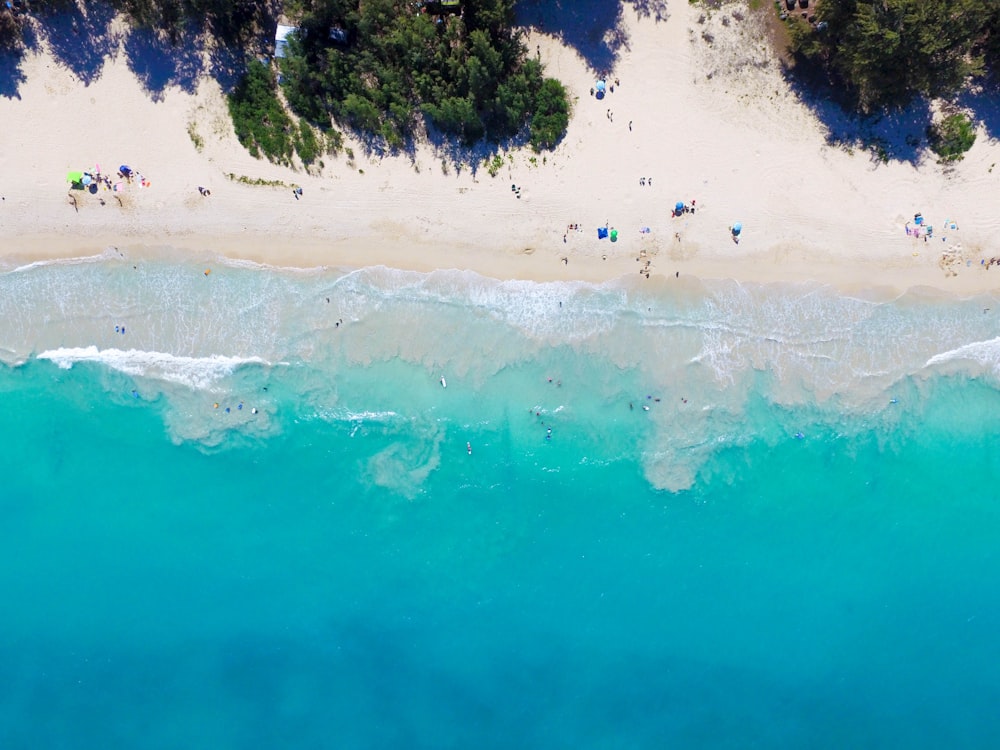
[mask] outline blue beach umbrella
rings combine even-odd
[[[742,230],[742,224],[739,222],[735,222],[732,227],[732,231],[733,235],[739,235]]]
[[[679,213],[683,212],[684,207],[684,203],[682,201],[678,201],[675,205],[675,211]]]
[[[595,85],[596,91],[603,93],[606,88],[606,82],[603,80],[598,80]]]

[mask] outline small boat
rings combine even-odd
[[[447,384],[444,376],[442,375],[440,379],[440,383],[444,389],[447,387]]]
[[[472,453],[471,442],[467,442],[467,451],[470,456]]]

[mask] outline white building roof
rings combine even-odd
[[[286,56],[287,38],[290,33],[297,31],[297,27],[280,24],[278,24],[275,36],[275,57],[282,58]]]

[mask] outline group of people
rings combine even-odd
[[[620,80],[616,77],[614,80],[613,84],[608,84],[608,78],[607,74],[602,73],[600,78],[596,86],[590,88],[590,95],[598,98],[602,98],[606,88],[610,93],[614,93],[614,87],[620,85]]]
[[[696,208],[696,200],[692,200],[690,204],[678,202],[672,210],[671,215],[673,217],[678,217],[682,215],[695,212]]]
[[[140,188],[147,188],[151,186],[151,182],[139,172],[126,165],[121,165],[116,175],[117,181],[113,182],[111,176],[101,171],[100,165],[96,165],[94,170],[86,170],[80,173],[79,183],[92,193],[97,193],[100,186],[109,191],[118,192],[123,191],[126,183],[130,185],[137,182]]]
[[[238,411],[242,411],[244,407],[243,401],[238,403],[236,408]],[[258,410],[255,406],[250,409],[250,413],[254,415],[258,414]],[[227,406],[224,408],[224,412],[227,414],[231,413],[231,407]],[[219,409],[220,405],[217,401],[213,405],[213,409]]]

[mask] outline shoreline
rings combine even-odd
[[[204,77],[192,93],[169,87],[155,100],[142,88],[120,47],[111,51],[98,78],[86,85],[55,60],[45,41],[24,59],[19,99],[0,99],[0,116],[7,125],[0,154],[0,261],[12,264],[99,254],[107,247],[172,248],[194,258],[216,254],[281,268],[358,268],[377,265],[424,272],[455,267],[498,279],[601,282],[649,272],[651,278],[733,279],[738,282],[813,282],[851,293],[929,287],[960,297],[992,291],[1000,286],[979,263],[1000,255],[1000,217],[993,208],[996,185],[991,166],[1000,160],[1000,145],[982,135],[966,159],[947,174],[934,164],[873,164],[867,155],[828,145],[823,124],[790,90],[775,63],[756,58],[754,14],[738,22],[719,12],[681,5],[664,22],[638,16],[626,6],[623,30],[629,42],[613,73],[622,82],[600,102],[588,95],[595,77],[575,50],[529,28],[528,47],[537,48],[548,72],[564,82],[576,102],[566,138],[554,152],[504,151],[497,175],[456,165],[425,143],[408,156],[365,156],[358,142],[345,138],[358,157],[333,157],[313,174],[253,159],[235,139],[219,83]],[[66,191],[65,172],[95,164],[130,164],[150,180],[148,190],[129,185],[123,193]],[[939,228],[930,243],[905,235],[908,218],[921,211]],[[618,243],[596,239],[601,225],[619,229]],[[671,218],[675,201],[697,206],[697,212]],[[745,226],[738,245],[727,228],[737,220]],[[241,176],[281,186],[241,184]],[[705,43],[698,32],[711,30],[715,42]],[[301,199],[291,193],[293,183],[305,189]],[[957,231],[940,229],[955,220]]]
[[[110,251],[120,249],[123,258],[209,262],[217,258],[259,265],[262,270],[311,271],[341,269],[348,271],[378,266],[420,273],[449,270],[468,271],[497,281],[562,282],[600,283],[627,281],[640,274],[646,257],[651,258],[650,281],[672,282],[676,278],[701,282],[726,281],[764,285],[804,284],[830,287],[845,295],[892,299],[915,291],[963,299],[997,291],[998,282],[981,268],[966,267],[966,273],[946,278],[939,269],[923,267],[895,268],[875,264],[846,267],[833,261],[807,257],[787,258],[775,263],[772,252],[737,261],[716,258],[672,259],[655,252],[646,256],[620,254],[605,260],[595,254],[577,254],[565,265],[554,255],[543,264],[534,254],[490,251],[476,253],[473,246],[394,237],[390,248],[380,235],[333,240],[310,237],[295,238],[294,242],[276,248],[271,237],[257,233],[229,236],[176,233],[165,239],[148,236],[92,236],[82,243],[78,237],[41,234],[20,236],[18,251],[0,255],[1,274],[38,263],[95,261],[111,257]]]

